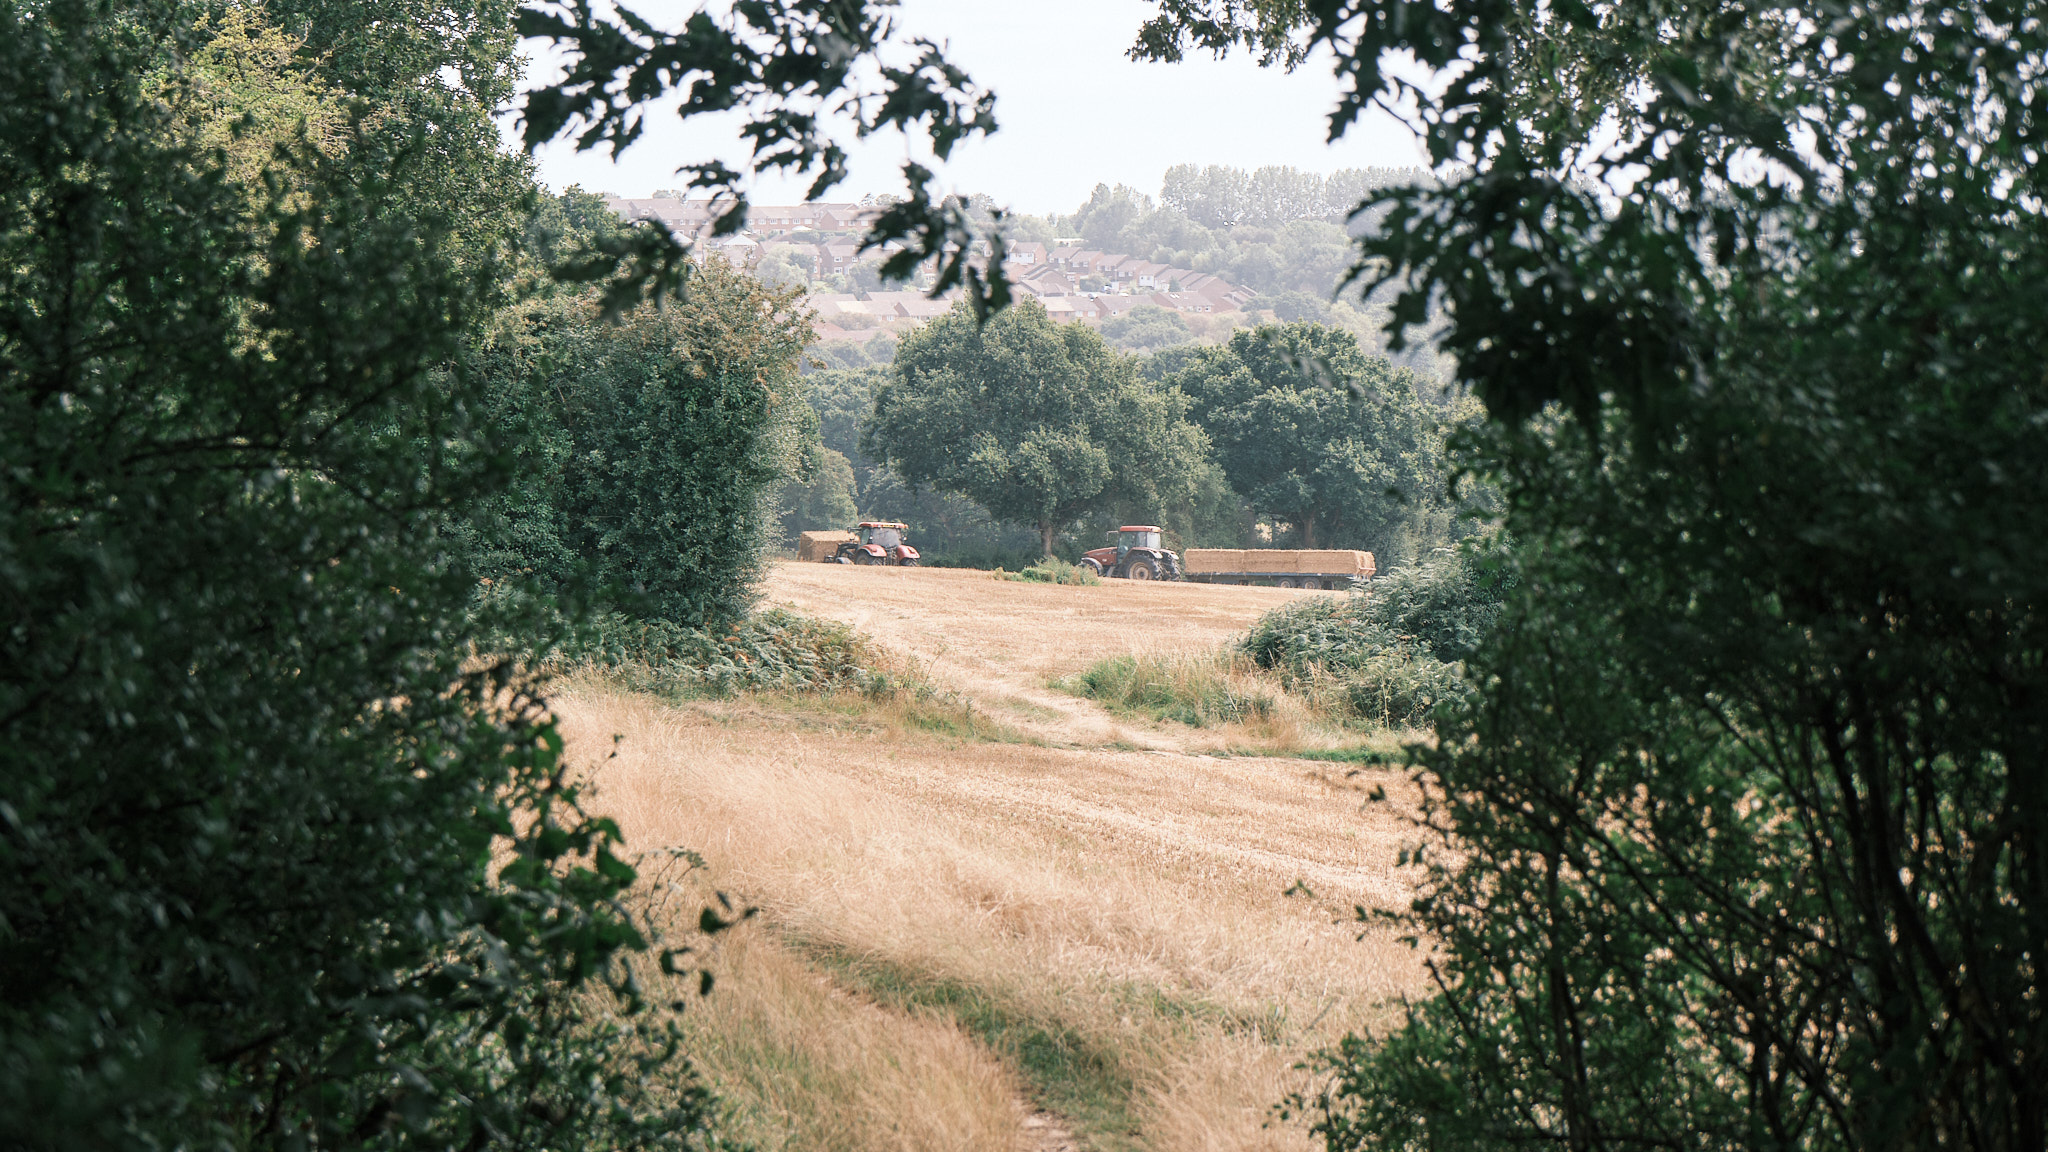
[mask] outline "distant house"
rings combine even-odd
[[[1137,265],[1133,270],[1133,279],[1138,287],[1148,289],[1164,289],[1166,285],[1166,274],[1169,270],[1169,265],[1148,262]]]
[[[859,246],[852,242],[833,242],[817,245],[817,271],[822,274],[844,271],[857,261]]]
[[[1162,267],[1135,257],[1111,257],[1098,264],[1098,274],[1121,288],[1136,283],[1140,268]]]
[[[1041,265],[1035,269],[1027,271],[1015,279],[1019,285],[1028,285],[1033,294],[1043,297],[1070,295],[1077,290],[1073,278],[1056,267],[1048,265]]]
[[[852,294],[830,293],[814,293],[809,298],[809,304],[825,322],[849,316],[873,317],[877,314],[867,301],[862,301]],[[885,315],[894,316],[893,308]]]
[[[1085,297],[1063,296],[1048,298],[1042,301],[1048,315],[1055,322],[1068,322],[1085,318],[1095,318],[1099,316],[1092,301]]]
[[[1092,299],[1099,317],[1106,318],[1113,318],[1124,314],[1137,305],[1153,303],[1148,297],[1103,294]]]
[[[664,225],[679,238],[692,239],[708,231],[711,224],[733,205],[729,200],[696,199],[684,200],[671,197],[651,198],[606,198],[605,205],[626,221],[652,221]]]
[[[914,291],[872,292],[865,302],[876,315],[921,320],[927,320],[941,316],[950,310],[957,294],[938,300],[929,299],[922,293]]]
[[[1107,258],[1104,253],[1090,250],[1073,253],[1069,260],[1068,269],[1078,275],[1092,275],[1098,271],[1098,265]]]
[[[735,265],[750,267],[758,263],[762,253],[762,245],[755,240],[742,234],[734,234],[721,237],[708,237],[698,240],[702,246],[723,256]]]
[[[1046,261],[1047,249],[1042,243],[1032,242],[1025,242],[1009,246],[1007,250],[1009,262],[1027,266],[1043,265]]]
[[[1058,246],[1048,252],[1046,261],[1056,267],[1065,268],[1071,264],[1075,256],[1079,255],[1083,251],[1075,246]]]

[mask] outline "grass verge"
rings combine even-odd
[[[1138,1149],[1139,1118],[1131,1108],[1136,1098],[1136,1081],[1115,1048],[1098,1043],[1065,1023],[1018,1010],[989,989],[919,971],[831,945],[812,943],[797,946],[799,953],[842,985],[882,1006],[912,1016],[936,1012],[953,1021],[1022,1076],[1036,1104],[1065,1116],[1089,1148],[1109,1152]]]

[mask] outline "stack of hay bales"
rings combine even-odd
[[[1368,552],[1339,549],[1187,549],[1182,556],[1183,571],[1193,574],[1220,573],[1285,573],[1345,575],[1363,578],[1372,576],[1376,570],[1373,555]]]
[[[798,555],[800,561],[829,561],[833,559],[842,543],[856,542],[858,538],[855,533],[848,531],[809,531],[800,533]]]

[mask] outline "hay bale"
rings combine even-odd
[[[808,531],[800,534],[798,556],[800,561],[824,561],[832,559],[841,544],[858,541],[857,534],[847,531]]]
[[[1190,548],[1182,552],[1182,567],[1185,572],[1201,574],[1208,573],[1244,571],[1243,563],[1244,549],[1204,549]]]
[[[1292,570],[1304,573],[1345,574],[1357,576],[1371,575],[1373,568],[1372,554],[1361,551],[1338,549],[1295,550],[1297,567]]]

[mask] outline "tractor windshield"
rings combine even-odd
[[[1146,532],[1121,532],[1120,537],[1120,544],[1126,548],[1140,548],[1159,549],[1161,545],[1161,533],[1154,531]]]
[[[901,532],[897,529],[892,527],[870,529],[868,536],[868,542],[886,549],[892,549],[898,547],[902,542]]]

